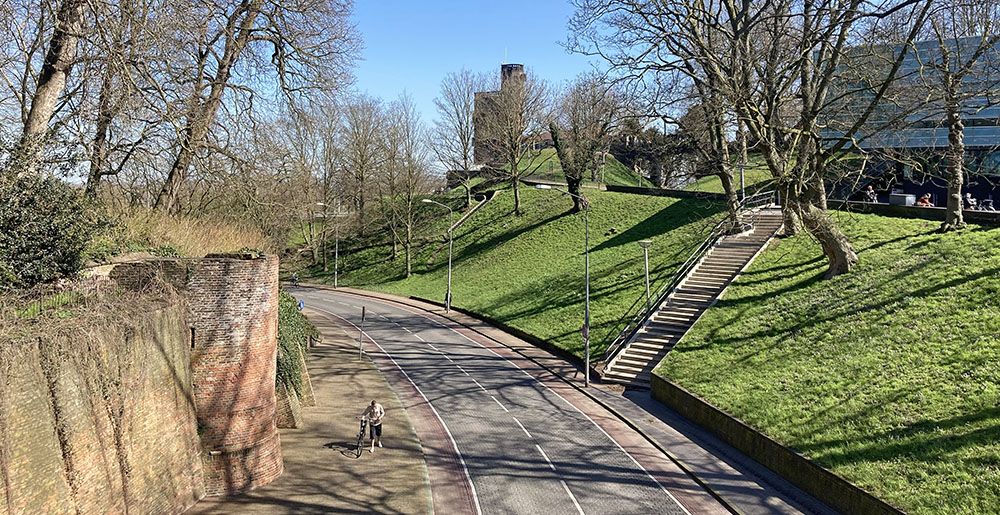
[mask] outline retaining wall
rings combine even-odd
[[[837,200],[831,200],[827,202],[830,208],[845,211],[876,214],[886,216],[923,219],[940,222],[945,220],[944,207],[926,207],[904,206],[885,204],[876,204],[861,202]],[[969,223],[989,225],[1000,225],[1000,211],[979,211],[963,210],[963,219]]]
[[[51,326],[19,339],[2,342],[0,365],[0,472],[4,481],[0,490],[0,513],[120,513],[126,510],[136,513],[175,513],[185,510],[203,496],[203,475],[191,385],[189,331],[184,321],[185,307],[177,302],[147,312],[124,305],[120,310],[128,315],[115,321],[80,319],[63,327]]]

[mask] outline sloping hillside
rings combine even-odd
[[[583,216],[566,214],[573,203],[556,192],[522,188],[523,217],[512,216],[513,196],[506,190],[455,233],[453,292],[454,305],[485,314],[582,355],[580,333],[584,301]],[[591,255],[592,331],[595,349],[612,324],[644,292],[642,250],[635,242],[642,239],[653,239],[650,262],[652,275],[669,275],[703,239],[719,214],[719,207],[701,200],[641,196],[588,190],[592,205],[590,216]],[[405,279],[402,254],[393,261],[389,245],[354,241],[340,245],[343,271],[339,284],[443,300],[446,288],[447,245],[443,235],[447,221],[443,208],[424,205],[420,238],[430,238],[416,246],[413,277]],[[458,193],[442,199],[458,206]],[[321,280],[332,282],[332,273],[318,275]]]
[[[609,153],[603,167],[598,172],[598,182],[609,185],[624,186],[653,187],[652,183],[647,179],[629,169],[612,156]],[[564,183],[565,179],[560,162],[554,148],[543,149],[536,162],[538,169],[527,178],[550,180]],[[588,180],[584,182],[589,184],[595,182]]]
[[[817,246],[806,235],[785,239],[765,252],[663,362],[657,372],[890,502],[914,513],[993,513],[1000,504],[1000,278],[1000,228],[973,227],[959,234],[936,234],[937,223],[866,215],[836,213],[838,220],[857,245],[861,261],[854,272],[828,281],[821,279],[826,265]]]

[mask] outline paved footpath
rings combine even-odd
[[[307,362],[317,406],[303,408],[303,426],[298,429],[282,429],[280,433],[285,472],[273,483],[239,496],[205,498],[188,512],[197,514],[264,513],[272,514],[313,513],[431,513],[431,498],[424,452],[434,457],[434,450],[423,448],[409,417],[414,408],[402,403],[370,359],[360,360],[357,353],[357,334],[344,332],[344,323],[335,317],[307,309],[306,313],[322,332],[323,342],[310,351]],[[384,447],[371,454],[366,449],[358,459],[354,450],[360,414],[371,399],[378,399],[387,410],[384,426]]]

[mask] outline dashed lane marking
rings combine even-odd
[[[385,351],[378,342],[369,336],[365,335],[374,344],[379,348],[382,352],[397,368],[416,390],[431,409],[443,427],[458,457],[469,485],[477,515],[482,515],[482,511],[473,481],[465,460],[449,428],[434,406],[418,386],[400,365],[396,362],[394,358]],[[318,308],[313,308],[334,316],[338,318],[360,330],[360,328],[345,318],[332,312]]]

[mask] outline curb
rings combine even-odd
[[[696,474],[677,457],[616,409],[594,395],[581,386],[557,373],[549,367],[526,355],[519,350],[512,348],[475,328],[453,318],[450,314],[434,312],[407,301],[416,301],[444,308],[444,304],[416,297],[402,297],[383,293],[344,287],[334,288],[330,286],[311,283],[300,283],[299,286],[324,290],[337,291],[354,295],[401,304],[440,316],[509,349],[513,352],[532,362],[575,389],[597,404],[605,409],[632,429],[663,454],[697,484],[706,490],[715,500],[732,513],[740,515],[744,513],[724,498]],[[550,348],[560,350],[554,356],[564,360],[563,354],[569,353],[527,333],[514,329],[517,333],[526,334],[530,338],[524,338],[505,329],[506,324],[499,323],[500,327],[496,326],[489,318],[452,306],[452,310],[489,325],[548,352]],[[582,362],[574,356],[568,361],[578,369],[582,368]],[[543,342],[543,347],[534,342]]]

